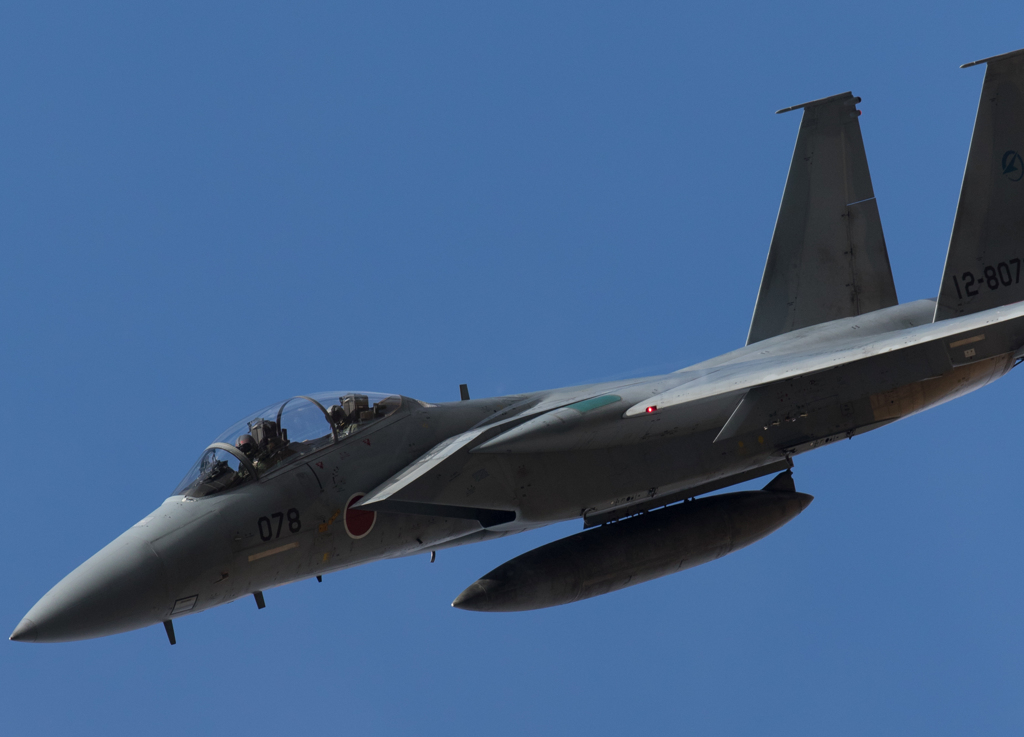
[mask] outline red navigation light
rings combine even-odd
[[[645,411],[649,414],[653,413],[657,410],[657,406],[653,405],[652,406],[648,406]]]

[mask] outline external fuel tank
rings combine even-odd
[[[598,527],[542,546],[506,562],[470,585],[451,605],[464,610],[500,612],[524,611],[561,605],[622,589],[714,560],[765,537],[798,515],[814,497],[791,490],[776,490],[792,484],[788,471],[764,490],[737,492],[701,498]]]

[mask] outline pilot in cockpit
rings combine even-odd
[[[361,422],[373,419],[379,416],[383,416],[386,410],[385,406],[379,403],[371,410],[368,395],[350,394],[339,398],[340,404],[335,404],[329,407],[326,411],[333,426],[338,436],[345,436],[355,430],[357,425]]]
[[[340,430],[345,426],[348,420],[348,416],[343,407],[335,403],[334,405],[330,406],[327,411],[331,422],[334,427]]]
[[[254,458],[257,448],[254,438],[249,434],[243,434],[236,439],[235,447],[251,460]]]
[[[250,459],[258,472],[277,464],[287,453],[288,440],[287,431],[280,428],[277,422],[262,418],[258,418],[249,423],[249,432],[240,436],[236,442],[236,447]]]

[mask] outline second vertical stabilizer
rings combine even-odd
[[[861,100],[849,92],[778,111],[783,112],[802,108],[804,112],[747,341],[748,345],[796,329],[893,306],[898,302],[860,130],[856,105]]]
[[[1024,274],[1021,269],[1024,256],[1024,49],[966,65],[987,64],[987,68],[935,313],[935,320],[942,320],[1024,300]]]

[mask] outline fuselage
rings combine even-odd
[[[255,480],[206,496],[174,495],[58,584],[30,610],[14,639],[58,641],[100,636],[163,622],[291,582],[380,559],[416,554],[576,518],[607,520],[642,503],[648,508],[691,489],[696,493],[790,463],[794,455],[879,427],[981,387],[1009,371],[1024,343],[1024,310],[1020,303],[933,324],[934,300],[922,300],[783,334],[667,375],[487,399],[434,404],[403,398],[398,409],[349,436],[338,436],[295,461],[277,466]],[[354,506],[438,445],[475,428],[488,430],[477,445],[448,459],[429,481],[430,514],[389,512]],[[514,520],[484,526],[476,519],[436,514],[445,507],[514,511]]]

